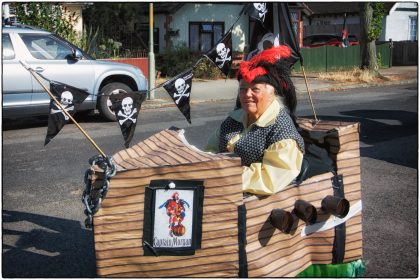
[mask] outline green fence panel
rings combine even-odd
[[[326,71],[326,48],[324,45],[323,47],[313,48],[303,48],[301,49],[301,53],[304,59],[304,66],[306,71]],[[299,64],[298,70],[301,70]]]
[[[360,50],[360,45],[355,45],[350,47],[345,48],[329,46],[324,46],[316,48],[302,48],[301,53],[304,59],[305,71],[316,71],[325,72],[346,69],[351,69],[356,67],[360,67],[361,63]],[[389,47],[389,42],[384,43],[376,46],[378,60],[381,64],[380,67],[385,68],[391,67],[392,62],[391,57],[392,53]],[[301,71],[300,65],[298,62],[295,67],[297,71]]]
[[[351,69],[360,65],[360,45],[355,45],[347,48],[328,46],[327,49],[327,57],[326,61],[327,67],[326,65],[327,72],[330,71],[346,69]]]
[[[380,68],[388,68],[392,66],[392,55],[389,42],[387,42],[382,44],[376,45],[376,50],[377,54],[378,62]]]

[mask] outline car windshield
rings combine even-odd
[[[312,44],[313,43],[323,43],[328,42],[332,40],[337,39],[337,36],[322,35],[324,36],[320,36],[313,38]]]
[[[312,35],[308,36],[303,39],[303,43],[304,45],[319,44],[324,44],[333,41],[337,41],[335,40],[341,41],[341,37],[336,35],[322,34],[318,34],[320,35]]]
[[[353,42],[357,42],[358,40],[358,38],[354,35],[349,35],[348,37],[349,41]]]
[[[90,60],[95,60],[94,58],[84,51],[78,47],[74,45],[66,40],[62,38],[57,35],[54,35],[55,38],[59,40],[65,44],[66,44],[71,47],[71,48],[80,50],[85,58],[86,58]]]
[[[78,49],[78,48],[66,41],[55,36],[51,34],[20,33],[20,36],[33,57],[38,59],[45,60],[62,60],[71,58],[73,53],[73,49]],[[85,54],[88,59],[92,58],[83,52],[83,56]]]

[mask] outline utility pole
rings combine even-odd
[[[153,12],[153,3],[149,3],[149,48],[148,59],[149,57],[148,64],[148,99],[153,101],[154,97],[154,92],[153,90],[155,86],[155,66],[154,45],[154,40],[153,33],[154,29]]]

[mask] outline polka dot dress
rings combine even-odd
[[[257,162],[262,162],[264,151],[266,149],[272,144],[285,139],[294,139],[298,144],[302,152],[304,152],[304,140],[297,131],[290,116],[284,108],[280,110],[280,111],[274,123],[266,127],[261,127],[254,125],[251,130],[244,135],[235,143],[234,150],[235,154],[241,157],[242,165],[248,166],[252,163]],[[236,135],[242,132],[244,128],[242,123],[236,121],[229,116],[221,125],[219,146],[220,152],[227,152],[227,143]]]

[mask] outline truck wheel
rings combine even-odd
[[[111,102],[109,98],[110,94],[115,90],[119,89],[125,91],[133,91],[130,87],[125,84],[117,82],[113,82],[108,84],[103,87],[101,91],[101,95],[99,100],[98,109],[101,115],[101,116],[110,121],[116,121],[116,117],[114,111],[112,111],[111,106]]]

